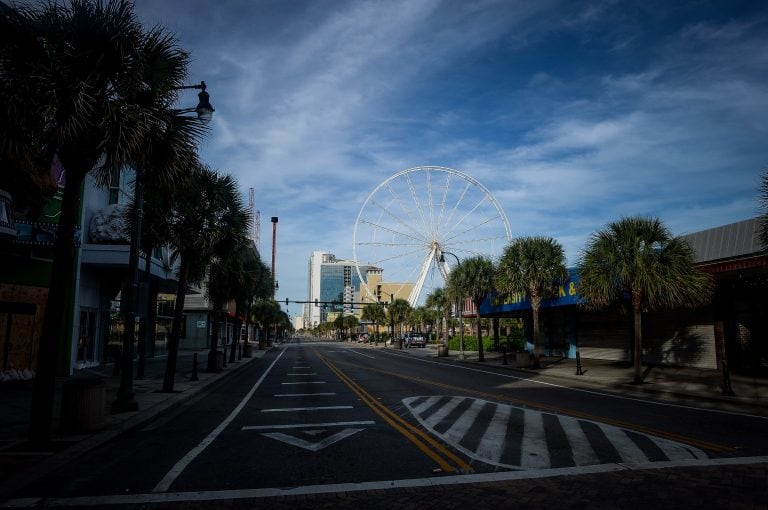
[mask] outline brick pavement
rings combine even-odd
[[[623,509],[631,510],[682,509],[756,509],[765,510],[768,506],[768,463],[754,465],[672,468],[649,470],[625,470],[599,474],[573,475],[489,483],[353,492],[339,492],[331,494],[210,501],[188,501],[169,503],[87,507],[93,509],[120,509],[167,510],[181,508],[192,510],[211,510],[268,508],[272,510],[311,510],[324,509],[355,510],[437,510],[489,508],[494,509],[535,509],[582,510]]]

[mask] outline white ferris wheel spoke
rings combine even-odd
[[[414,224],[412,229],[416,230],[417,222],[415,217],[414,219],[413,213],[408,209],[406,205],[403,201],[399,194],[396,194],[388,181],[386,187],[392,197],[398,204],[400,209],[409,220]],[[395,218],[394,212],[390,212]]]
[[[437,221],[438,229],[442,225],[442,221],[445,210],[445,206],[448,199],[448,195],[449,187],[452,175],[451,174],[447,174],[443,191],[443,195],[441,203],[440,213]]]
[[[418,230],[411,225],[405,222],[405,221],[388,209],[382,204],[372,199],[371,203],[388,216],[392,218],[396,223],[413,232],[417,236],[419,236],[425,243],[429,241],[424,236],[424,232]],[[374,226],[377,225],[367,220],[362,220]]]
[[[467,182],[461,194],[454,205],[449,214],[447,218],[445,223],[446,227],[450,224],[459,207],[463,202],[466,195],[471,187],[471,183]]]
[[[406,176],[406,181],[413,201],[420,218],[420,224],[424,232],[428,232],[428,230],[421,203],[414,187],[409,173]]]
[[[420,243],[423,246],[426,240],[422,238],[418,238],[404,232],[399,231],[367,220],[362,220],[361,223],[366,224],[378,229],[408,238]]]
[[[472,214],[488,199],[486,195],[480,200],[478,201],[472,209],[471,209],[456,223],[446,232],[446,235],[449,235],[455,230],[462,225],[464,221]]]
[[[487,218],[483,221],[469,226],[464,230],[453,235],[445,239],[446,243],[458,237],[468,233],[473,232],[485,225],[501,217],[497,215],[492,217]]]

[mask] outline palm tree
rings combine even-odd
[[[602,308],[629,297],[634,317],[634,383],[642,383],[642,314],[646,311],[655,309],[698,306],[709,302],[714,284],[710,276],[696,269],[692,249],[683,239],[671,236],[670,232],[657,218],[627,217],[609,224],[607,228],[594,234],[588,242],[580,263],[580,275],[579,292],[586,301],[585,305],[592,309]]]
[[[261,259],[259,253],[247,248],[245,252],[243,267],[242,284],[237,288],[236,305],[238,318],[241,314],[241,311],[245,310],[246,323],[250,322],[252,318],[252,308],[255,300],[265,299],[271,296],[272,290],[271,274],[270,270],[267,266]]]
[[[478,361],[484,361],[484,354],[479,315],[480,305],[494,287],[494,269],[492,261],[482,256],[473,256],[462,261],[450,273],[448,279],[449,294],[457,299],[470,298],[475,306],[479,317],[476,323],[476,330],[478,345]]]
[[[383,305],[379,303],[371,303],[364,306],[361,316],[362,320],[369,321],[373,323],[375,327],[374,343],[377,344],[379,332],[379,325],[383,323],[386,319],[386,313]]]
[[[166,235],[179,261],[177,295],[173,322],[168,341],[168,354],[162,391],[173,391],[176,360],[183,316],[184,304],[188,283],[200,283],[208,276],[208,292],[211,292],[211,272],[218,276],[225,268],[231,268],[239,261],[238,257],[245,238],[246,213],[239,199],[235,181],[229,176],[222,176],[206,166],[198,165],[192,169],[190,179],[186,186],[177,186],[171,196],[174,209],[172,214],[167,218]],[[214,276],[214,317],[228,296],[220,299]],[[215,258],[221,253],[229,254],[231,258]],[[214,257],[218,265],[212,269]]]
[[[189,58],[160,27],[146,33],[136,16],[131,1],[70,0],[70,2],[45,2],[38,8],[12,8],[0,3],[0,60],[3,70],[0,89],[3,99],[0,121],[1,159],[11,159],[20,167],[30,169],[30,175],[39,175],[57,157],[67,174],[63,194],[46,310],[65,310],[74,284],[71,268],[75,259],[74,238],[80,204],[80,195],[86,174],[92,174],[99,183],[107,182],[110,174],[139,159],[148,132],[163,130],[167,123],[168,106],[175,98],[172,86],[179,85]],[[46,441],[50,433],[60,332],[64,331],[65,314],[46,312],[43,321],[31,415],[30,439],[37,442]],[[164,80],[155,80],[156,61],[168,64]],[[162,81],[163,87],[151,91],[148,84]]]
[[[268,337],[268,332],[271,326],[278,322],[280,310],[279,305],[274,300],[265,298],[257,301],[252,308],[253,320],[261,325],[261,332],[260,347],[265,346],[265,341]],[[270,277],[270,287],[271,285],[271,275]]]
[[[218,354],[218,340],[220,312],[228,301],[236,297],[242,272],[240,254],[247,241],[247,228],[249,224],[249,217],[241,199],[236,182],[231,176],[225,175],[216,177],[209,190],[210,194],[211,216],[206,226],[216,230],[214,236],[215,242],[212,246],[207,276],[206,292],[213,308],[213,334],[208,359],[208,371],[215,371]]]
[[[443,339],[443,345],[447,350],[448,342],[448,325],[450,321],[452,302],[449,298],[447,292],[444,288],[436,288],[433,292],[428,295],[426,301],[426,306],[427,306],[441,313],[444,320],[444,328],[441,324],[441,328]]]
[[[407,300],[400,298],[396,298],[389,306],[387,312],[388,317],[391,323],[398,324],[400,333],[398,343],[399,349],[402,349],[402,330],[403,322],[408,319],[408,317],[412,309],[410,304]],[[392,338],[393,342],[396,339]]]
[[[557,286],[569,277],[565,262],[564,250],[558,242],[549,237],[522,237],[515,240],[506,247],[497,265],[496,276],[496,285],[499,292],[506,295],[518,293],[528,295],[531,304],[533,323],[533,367],[539,368],[542,346],[541,329],[539,319],[539,313],[542,300],[556,295]]]
[[[354,332],[357,328],[359,324],[359,319],[353,315],[344,316],[343,323],[343,327],[347,334],[347,338],[354,340]]]

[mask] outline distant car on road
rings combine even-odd
[[[405,334],[405,341],[406,347],[426,347],[426,339],[421,333],[417,332],[410,332]]]

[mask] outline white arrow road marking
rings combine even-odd
[[[340,431],[317,442],[313,442],[293,436],[279,432],[269,433],[262,433],[261,435],[292,445],[303,448],[310,451],[316,452],[352,435],[365,429],[362,428],[348,428]],[[320,433],[322,431],[303,431],[312,435]]]

